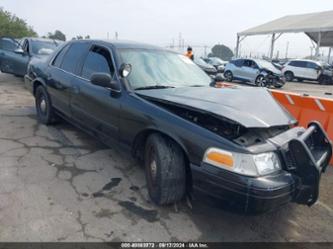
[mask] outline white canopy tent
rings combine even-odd
[[[333,47],[333,11],[327,11],[323,12],[295,15],[291,15],[283,17],[241,32],[237,34],[236,57],[238,57],[239,53],[239,47],[240,43],[244,38],[248,36],[270,34],[272,35],[271,41],[270,56],[271,60],[273,58],[274,48],[275,41],[284,33],[305,33],[310,39],[316,43],[316,52],[315,57],[319,56],[319,47]]]

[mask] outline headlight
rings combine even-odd
[[[248,176],[261,176],[266,175],[272,173],[281,169],[279,160],[277,155],[273,152],[266,153],[254,155],[250,154],[245,154],[225,151],[220,149],[215,148],[211,148],[206,151],[204,156],[203,161],[207,163],[224,169],[230,171],[240,174]]]
[[[256,165],[259,175],[265,175],[276,171],[280,169],[281,169],[279,160],[276,154],[272,152],[268,152],[270,153],[265,153],[252,156]]]

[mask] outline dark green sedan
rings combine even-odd
[[[24,76],[27,71],[27,66],[33,58],[41,58],[46,57],[53,53],[57,46],[63,42],[61,41],[48,39],[36,38],[24,38],[20,40],[16,40],[11,38],[3,37],[0,40],[0,68],[1,72],[12,74],[19,76]]]

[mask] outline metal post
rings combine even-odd
[[[236,48],[235,55],[237,59],[239,55],[239,49],[240,41],[240,37],[241,36],[237,35],[237,39]]]
[[[270,55],[270,59],[273,59],[274,48],[275,38],[275,33],[273,33],[272,36],[271,42]]]
[[[318,58],[319,56],[319,51],[320,53],[319,49],[321,45],[321,32],[318,33],[318,38],[316,50],[315,57]]]

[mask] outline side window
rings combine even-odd
[[[69,45],[67,45],[63,48],[62,48],[60,52],[59,51],[52,63],[52,65],[56,67],[60,67],[63,60],[64,56],[66,53],[69,47]]]
[[[18,48],[18,44],[15,40],[8,38],[1,38],[0,41],[0,49],[11,51],[13,51]]]
[[[241,67],[242,66],[244,61],[240,59],[238,61],[237,59],[234,63],[237,67]]]
[[[97,46],[93,46],[91,50],[89,52],[83,66],[81,76],[86,79],[90,79],[92,74],[97,72],[110,74],[112,78],[114,73],[114,69],[110,53],[107,49]]]
[[[307,62],[305,61],[299,61],[298,63],[298,67],[301,67],[306,68],[307,66]]]
[[[316,64],[312,62],[307,62],[307,68],[313,69],[317,69],[319,66]]]
[[[252,64],[250,60],[244,60],[243,66],[246,67],[251,67]]]
[[[81,42],[77,43],[73,43],[69,48],[66,54],[65,54],[60,68],[68,72],[75,74],[76,72],[75,73],[78,63],[79,63],[82,56],[86,51],[86,49],[88,45],[86,43],[82,43]]]

